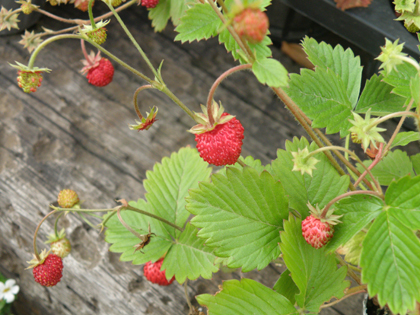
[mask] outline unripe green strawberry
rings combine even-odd
[[[267,32],[269,25],[269,21],[267,15],[263,12],[257,8],[246,8],[237,15],[235,17],[233,21],[233,26],[238,35],[243,39],[247,40],[249,43],[253,44],[261,42],[264,38]]]
[[[64,258],[70,254],[71,250],[71,245],[70,241],[66,238],[64,238],[55,242],[51,243],[51,249],[54,254],[62,258]]]
[[[115,7],[119,6],[122,2],[122,0],[112,0],[111,3],[112,6]]]
[[[36,92],[37,88],[40,87],[43,79],[41,71],[37,71],[33,72],[29,71],[18,71],[18,75],[17,79],[18,85],[26,93]]]
[[[22,2],[21,8],[23,13],[28,15],[28,14],[32,13],[35,8],[31,3],[25,2],[23,4]]]
[[[405,27],[409,32],[414,33],[418,32],[420,30],[419,26],[418,28],[415,23],[412,23],[408,24],[405,20],[404,25]]]
[[[86,33],[86,34],[88,37],[89,38],[99,45],[103,44],[106,40],[107,37],[106,28],[102,27],[97,29],[96,29]]]
[[[79,198],[76,192],[70,189],[65,189],[61,191],[60,190],[57,201],[60,207],[65,208],[71,208],[79,202]]]

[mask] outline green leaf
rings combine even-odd
[[[398,11],[406,11],[413,12],[415,5],[414,0],[396,0],[393,2],[395,5],[395,10]]]
[[[229,280],[224,282],[222,290],[215,295],[204,294],[196,297],[199,304],[207,307],[209,311],[208,315],[250,315],[254,314],[263,315],[298,315],[297,311],[288,299],[272,290],[253,280],[244,278],[240,281],[236,280]]]
[[[274,290],[285,297],[294,305],[296,301],[295,299],[295,295],[299,294],[299,289],[294,282],[292,278],[289,270],[287,270],[282,273],[280,277],[274,286],[273,289]]]
[[[259,174],[261,174],[261,172],[265,170],[265,166],[261,165],[261,161],[259,159],[255,159],[251,156],[248,156],[244,159],[241,155],[238,160],[240,160],[246,164],[248,166],[253,168],[258,171]],[[234,167],[240,170],[244,169],[243,168],[243,166],[237,162],[233,165],[226,166],[219,171],[218,173],[223,175],[226,176],[226,169],[232,167]]]
[[[193,5],[192,1],[189,5],[188,1],[189,2],[188,0],[172,0],[170,6],[170,13],[171,19],[174,25],[175,26],[176,26],[180,23],[180,19],[185,15],[185,12]]]
[[[241,64],[249,63],[241,55],[240,53],[242,50],[233,37],[229,32],[228,29],[224,29],[219,35],[219,42],[225,45],[226,50],[231,53],[235,60],[239,60]],[[255,44],[249,44],[250,49],[254,52],[257,60],[264,59],[272,55],[271,49],[267,46],[272,44],[271,39],[266,35],[263,40],[259,43]]]
[[[171,4],[171,0],[160,0],[156,7],[152,9],[149,10],[149,19],[152,20],[152,27],[153,25],[155,31],[157,32],[161,31],[165,28],[170,17]]]
[[[411,98],[411,93],[410,84],[411,78],[417,75],[417,71],[413,66],[409,64],[404,62],[396,67],[396,71],[393,71],[389,74],[384,77],[383,81],[389,84],[395,88],[391,92],[406,98]]]
[[[344,50],[342,46],[338,45],[333,49],[331,45],[329,45],[324,42],[319,43],[314,39],[306,36],[302,42],[302,46],[307,55],[309,60],[316,66],[325,70],[329,69],[333,71],[336,75],[340,77],[347,91],[348,98],[354,109],[359,95],[362,72],[363,69],[360,64],[360,57],[355,57],[351,49]]]
[[[420,175],[420,153],[410,157],[411,161],[412,161],[413,167],[417,175]]]
[[[341,223],[334,226],[334,236],[325,247],[328,252],[331,252],[335,250],[341,245],[345,244],[347,242],[362,229],[378,216],[381,212],[384,205],[381,199],[368,195],[355,195],[341,200],[334,205],[335,210],[334,214],[339,215],[343,215],[340,219]]]
[[[416,75],[410,79],[410,87],[411,95],[414,100],[414,104],[417,106],[420,102],[420,77],[417,75]]]
[[[281,183],[276,181],[266,170],[260,174],[254,169],[246,166],[243,170],[228,167],[226,176],[215,174],[211,177],[212,183],[201,183],[198,189],[192,189],[187,200],[187,210],[196,216],[191,221],[194,226],[201,228],[198,234],[200,238],[206,239],[206,246],[215,247],[215,255],[219,257],[228,257],[227,266],[231,268],[242,268],[244,272],[257,268],[260,270],[268,265],[272,259],[277,258],[280,253],[278,246],[279,239],[279,232],[282,228],[284,219],[288,217],[288,201]]]
[[[152,171],[147,171],[146,174],[147,179],[143,181],[146,192],[146,198],[153,208],[156,214],[177,225],[183,227],[189,215],[185,208],[186,203],[185,198],[188,194],[188,189],[193,189],[198,187],[198,183],[205,180],[210,176],[211,168],[208,168],[208,164],[202,160],[196,149],[184,148],[177,153],[172,153],[171,158],[163,157],[161,164],[156,163]],[[180,232],[165,224],[164,227],[173,237],[177,237]]]
[[[349,176],[340,176],[335,168],[331,164],[326,156],[322,153],[316,154],[314,157],[320,161],[313,172],[312,177],[306,173],[302,176],[300,172],[293,171],[293,157],[291,152],[295,152],[308,146],[310,153],[318,148],[314,142],[310,146],[308,141],[304,138],[299,139],[295,137],[292,142],[286,140],[286,151],[279,149],[277,152],[277,159],[272,162],[270,171],[276,180],[282,182],[285,190],[289,198],[289,206],[299,212],[303,219],[310,214],[307,205],[308,201],[313,205],[318,204],[320,208],[324,207],[327,203],[337,196],[346,192],[349,184]]]
[[[327,254],[323,248],[319,249],[314,248],[306,242],[302,235],[301,220],[295,218],[290,216],[289,221],[284,221],[284,232],[281,233],[281,242],[280,246],[286,265],[290,271],[293,279],[300,291],[296,298],[297,304],[302,308],[311,312],[319,313],[321,304],[328,301],[333,297],[339,299],[344,296],[344,290],[350,285],[350,281],[345,281],[347,271],[346,267],[337,268],[337,264],[334,255]]]
[[[378,296],[378,300],[381,306],[388,304],[392,312],[396,314],[406,314],[407,309],[414,309],[416,300],[420,300],[420,259],[418,254],[420,253],[420,242],[416,235],[396,218],[392,212],[386,211],[377,217],[363,242],[363,247],[360,262],[362,269],[362,282],[368,284],[368,290],[369,296]]]
[[[135,250],[134,246],[142,242],[122,225],[116,214],[106,223],[105,241],[112,244],[109,250],[112,252],[122,253],[120,261],[133,261],[133,264],[142,264],[151,261],[156,261],[162,257],[173,244],[171,236],[168,231],[164,229],[159,221],[132,211],[125,210],[120,212],[123,220],[132,228],[141,234],[148,234],[148,224],[150,223],[152,233],[157,234],[150,237],[150,243],[142,249],[142,252]],[[134,207],[155,214],[153,210],[143,199],[139,199],[137,203],[132,200],[129,204]]]
[[[391,93],[393,87],[382,81],[383,77],[382,75],[377,76],[376,74],[371,77],[371,79],[366,81],[366,84],[355,109],[356,113],[366,113],[370,109],[371,114],[380,116],[404,110],[405,99],[397,94]]]
[[[175,30],[179,33],[174,40],[178,40],[183,43],[187,41],[191,42],[195,40],[199,41],[203,39],[207,39],[217,35],[219,29],[221,28],[222,24],[221,20],[208,3],[198,3],[191,8],[187,10],[185,15],[181,18],[181,22]]]
[[[267,6],[271,5],[271,0],[247,0],[247,4],[250,5],[250,4],[257,5],[258,5],[258,7],[261,11],[265,11]],[[232,8],[232,4],[233,6],[235,4],[235,0],[225,0],[225,6],[228,8],[229,12]]]
[[[288,72],[280,62],[276,60],[272,59],[265,58],[265,59],[256,60],[252,65],[252,69],[259,82],[263,84],[267,84],[268,86],[273,87],[287,86],[288,82]]]
[[[399,146],[405,146],[412,142],[416,141],[420,141],[420,136],[419,132],[411,131],[409,132],[401,132],[397,134],[390,148],[392,149],[393,148]]]
[[[218,271],[218,268],[214,262],[217,257],[212,254],[213,250],[204,245],[204,240],[198,238],[197,235],[198,230],[188,223],[175,244],[170,249],[164,259],[161,270],[166,270],[165,273],[167,280],[171,279],[174,275],[177,281],[182,284],[187,279],[194,280],[201,276],[206,279],[211,279],[213,273]]]
[[[289,87],[287,91],[289,95],[308,117],[313,120],[312,128],[322,128],[327,127],[326,132],[329,134],[339,132],[342,138],[349,133],[348,129],[352,126],[348,120],[354,116],[351,113],[352,105],[347,95],[346,88],[340,77],[338,77],[331,69],[316,68],[315,71],[305,69],[301,70],[301,75],[291,74],[290,77]]]
[[[420,230],[420,176],[412,178],[408,176],[392,183],[386,191],[385,200],[387,205],[391,207],[388,211],[392,213],[396,218],[408,227],[414,230]]]
[[[390,185],[393,180],[397,180],[409,174],[414,174],[413,167],[411,161],[406,152],[399,150],[395,150],[387,154],[371,171],[374,177],[376,177],[380,184],[386,186]],[[367,167],[373,162],[371,161],[365,161],[363,162]],[[364,172],[364,168],[360,165],[356,167],[360,170],[358,171]],[[369,180],[371,180],[370,176],[368,175],[365,177]]]

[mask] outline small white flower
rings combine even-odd
[[[19,291],[19,286],[14,284],[17,282],[11,278],[4,283],[0,282],[0,300],[4,299],[7,303],[11,303],[15,300],[15,296]]]

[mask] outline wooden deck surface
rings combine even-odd
[[[40,53],[35,65],[52,69],[51,73],[44,76],[42,86],[36,93],[24,94],[16,84],[16,71],[6,63],[15,61],[26,64],[30,56],[19,43],[20,35],[0,37],[0,272],[9,277],[17,279],[21,289],[16,307],[16,315],[44,314],[69,315],[187,314],[187,307],[182,287],[175,283],[167,288],[152,285],[142,278],[142,267],[119,261],[119,255],[109,252],[103,236],[73,215],[61,221],[73,245],[72,255],[65,259],[64,277],[55,288],[44,288],[34,282],[31,271],[26,271],[26,261],[31,259],[33,233],[37,224],[49,211],[48,205],[54,202],[59,191],[64,188],[71,188],[79,192],[85,208],[106,208],[115,206],[114,199],[118,197],[133,201],[144,196],[142,184],[145,174],[157,161],[186,145],[195,146],[194,136],[185,131],[192,126],[193,121],[163,94],[156,91],[145,91],[139,96],[142,112],[155,105],[159,108],[158,121],[149,131],[137,132],[128,129],[128,124],[134,123],[135,114],[132,108],[132,94],[143,82],[116,63],[113,83],[102,89],[87,84],[86,78],[80,74],[82,54],[78,40],[68,40],[51,44]],[[121,14],[136,38],[156,67],[164,58],[163,76],[169,88],[192,109],[198,111],[200,104],[205,102],[210,85],[224,71],[235,65],[233,59],[216,40],[182,45],[173,41],[175,33],[170,26],[164,33],[154,33],[142,7],[135,7]],[[243,156],[252,155],[267,164],[276,157],[276,148],[284,148],[285,140],[305,134],[269,88],[260,85],[250,72],[242,72],[232,76],[220,86],[215,96],[231,114],[235,114],[245,127]],[[216,274],[212,281],[201,279],[189,282],[190,297],[206,292],[214,293],[223,279],[247,277],[256,279],[271,287],[278,278],[281,268],[271,264],[261,272]],[[150,75],[146,66],[117,23],[113,20],[108,28],[108,39],[104,47],[132,65]],[[326,310],[321,314],[361,314],[361,296],[357,296]],[[274,47],[273,55],[282,61],[290,71],[298,71],[298,67]],[[42,243],[53,228],[53,221],[49,220],[41,228],[38,246],[42,248]],[[41,26],[53,29],[66,26],[43,17],[35,28],[39,30]],[[68,7],[54,8],[46,7],[55,13],[70,16],[76,12]]]

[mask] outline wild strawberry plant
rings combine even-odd
[[[147,278],[160,285],[169,285],[174,279],[180,284],[202,277],[208,280],[223,265],[229,268],[241,268],[243,272],[262,269],[275,260],[282,261],[287,268],[272,289],[250,279],[224,281],[217,295],[201,294],[196,300],[208,309],[208,314],[316,314],[322,309],[355,294],[364,292],[395,314],[419,311],[420,293],[420,154],[411,156],[397,148],[420,140],[419,132],[401,132],[401,125],[408,116],[419,122],[420,86],[420,65],[402,52],[403,44],[387,40],[379,57],[382,71],[366,81],[362,90],[362,68],[359,57],[338,45],[334,48],[306,36],[301,45],[316,69],[289,75],[281,63],[271,57],[268,23],[264,11],[271,1],[181,1],[159,0],[145,3],[156,31],[162,30],[170,18],[176,26],[177,40],[183,43],[216,37],[240,64],[222,74],[213,84],[201,113],[194,112],[182,103],[165,84],[161,74],[162,65],[154,67],[116,12],[137,2],[131,1],[116,9],[111,2],[105,2],[113,15],[119,22],[154,74],[153,80],[99,46],[106,38],[106,23],[94,18],[89,4],[90,21],[81,21],[77,34],[60,34],[41,42],[40,37],[54,34],[32,35],[32,45],[25,43],[33,52],[27,66],[19,64],[19,84],[26,93],[35,92],[42,82],[41,73],[50,70],[34,67],[36,56],[44,46],[58,39],[79,39],[86,57],[85,72],[100,68],[102,60],[99,54],[86,55],[85,41],[147,82],[134,92],[134,107],[139,119],[130,129],[145,130],[153,127],[158,110],[154,107],[144,118],[138,108],[137,97],[144,89],[157,89],[167,95],[193,119],[191,133],[195,134],[198,149],[183,148],[156,164],[144,182],[145,196],[135,201],[120,200],[121,205],[111,209],[82,209],[74,192],[66,191],[59,194],[59,207],[51,206],[52,210],[40,224],[48,217],[57,214],[56,223],[64,212],[79,214],[89,223],[85,215],[101,211],[105,212],[99,228],[104,230],[111,251],[121,253],[121,260],[146,265],[144,271]],[[308,133],[308,138],[295,138],[277,151],[277,157],[271,164],[263,165],[252,157],[240,157],[244,126],[229,112],[213,98],[215,90],[225,78],[241,70],[251,70],[259,81],[271,88]],[[35,258],[31,262],[36,280],[44,285],[55,285],[61,278],[61,256],[47,252],[37,253],[35,232],[34,246]],[[64,233],[56,230],[48,242],[65,244],[53,253],[68,252],[70,248]],[[2,8],[0,23],[3,27],[14,27],[17,13]],[[398,117],[400,121],[389,139],[384,138],[381,123]],[[345,141],[345,146],[333,145],[326,135],[338,133]],[[112,78],[94,74],[97,81],[108,83]],[[209,163],[225,167],[214,173]],[[353,152],[359,147],[367,154],[359,156]],[[25,14],[30,3],[24,2],[21,9]],[[190,315],[199,313],[190,305]],[[346,277],[354,279],[353,287]]]

